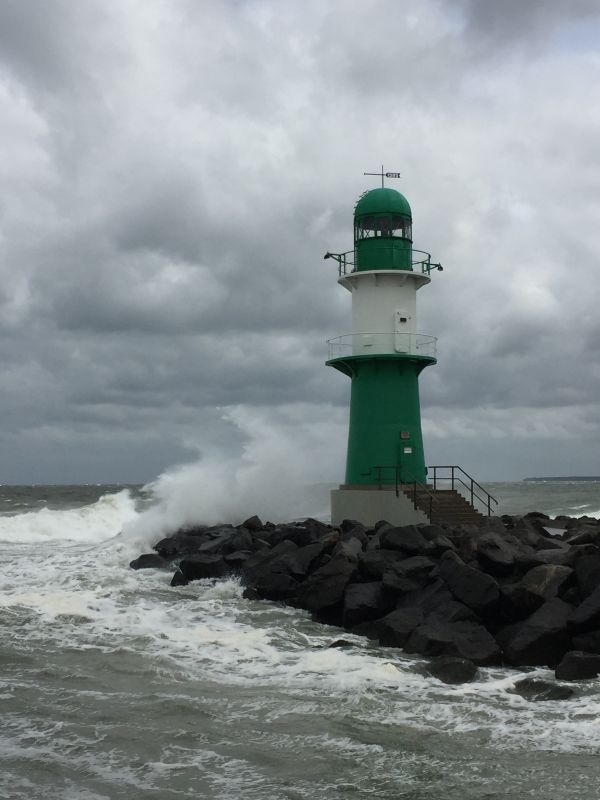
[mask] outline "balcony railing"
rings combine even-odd
[[[328,341],[329,360],[346,356],[361,355],[374,355],[403,354],[436,358],[437,337],[421,334],[389,331],[391,332],[358,333],[339,336]]]
[[[431,262],[431,255],[425,251],[422,251],[412,248],[412,253],[411,266],[413,272],[420,272],[428,276],[433,269],[442,270],[441,264]],[[339,277],[351,274],[357,271],[355,260],[355,251],[351,250],[343,253],[326,253],[324,259],[332,258],[338,262],[338,273]],[[371,270],[384,269],[389,270],[389,266],[383,267],[372,265]]]

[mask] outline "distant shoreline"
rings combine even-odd
[[[560,477],[552,476],[550,477],[528,477],[523,479],[524,482],[596,482],[600,481],[600,476],[564,476]]]

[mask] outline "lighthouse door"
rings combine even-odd
[[[400,353],[410,353],[410,317],[407,311],[401,310],[396,310],[394,316],[395,323],[394,328],[394,351]]]

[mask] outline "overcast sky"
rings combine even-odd
[[[403,174],[396,186],[412,204],[415,246],[428,251],[445,266],[419,294],[420,330],[438,337],[438,363],[420,377],[427,463],[459,463],[481,480],[516,479],[535,474],[600,474],[600,4],[595,0],[97,0],[0,0],[0,448],[0,482],[146,482],[174,463],[254,457],[301,463],[308,481],[343,480],[350,381],[324,365],[327,339],[350,331],[350,295],[336,283],[336,265],[322,254],[352,247],[352,207],[363,190],[379,185],[362,174],[384,165]]]

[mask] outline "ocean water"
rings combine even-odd
[[[238,581],[203,581],[172,589],[169,573],[129,570],[128,561],[149,548],[156,536],[145,529],[154,496],[136,487],[0,487],[0,714],[0,797],[9,800],[72,800],[204,798],[255,800],[355,798],[412,799],[526,798],[596,800],[600,794],[600,681],[576,683],[574,699],[533,704],[510,692],[513,682],[526,674],[514,670],[482,669],[476,682],[452,688],[424,674],[422,660],[312,622],[304,612],[271,603],[244,601]],[[537,510],[555,514],[600,515],[600,484],[512,484],[486,485],[500,501],[500,513]],[[353,643],[346,649],[326,647],[340,635]],[[551,679],[552,672],[538,668],[527,673]],[[323,497],[315,497],[315,508],[321,508]]]

